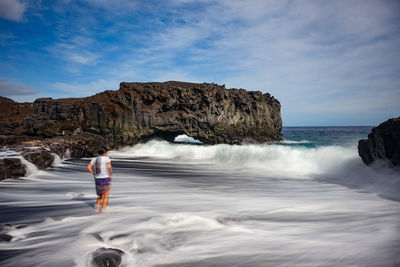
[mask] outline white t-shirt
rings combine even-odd
[[[110,175],[107,165],[107,163],[111,162],[110,158],[106,156],[97,156],[97,157],[92,159],[91,162],[94,165],[93,170],[94,168],[95,178],[108,178]]]

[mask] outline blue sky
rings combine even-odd
[[[118,89],[120,81],[164,81],[173,80],[224,84],[229,88],[242,88],[271,93],[282,103],[283,126],[306,125],[376,125],[389,118],[400,116],[400,1],[368,0],[309,1],[225,0],[216,1],[202,0],[127,1],[117,0],[62,0],[56,1],[0,0],[0,94],[18,101],[31,101],[40,97],[77,97],[86,96],[108,89]]]

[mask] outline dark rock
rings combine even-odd
[[[364,163],[368,165],[377,160],[385,160],[389,163],[389,167],[400,166],[400,117],[390,119],[382,123],[378,126],[373,128],[367,139],[363,139],[359,141],[358,148],[358,152]]]
[[[16,102],[11,99],[0,96],[0,135],[21,135],[25,133],[25,130],[22,123],[25,117],[28,115],[32,108],[33,104],[31,103],[20,103]]]
[[[31,152],[24,155],[23,157],[30,162],[34,164],[40,169],[44,169],[50,166],[54,160],[54,156],[52,155],[50,151],[46,150],[41,150],[39,151]]]
[[[118,249],[108,248],[99,248],[94,252],[92,256],[93,256],[92,265],[98,267],[114,267],[119,266],[122,260],[122,255],[123,257],[124,252]]]
[[[251,92],[241,89],[230,89],[214,84],[200,84],[177,82],[155,83],[128,83],[122,82],[118,91],[106,91],[87,98],[61,99],[42,98],[36,100],[30,113],[24,120],[24,127],[29,134],[49,137],[64,136],[81,131],[103,136],[108,144],[113,148],[117,148],[122,145],[131,145],[154,138],[162,138],[172,142],[177,135],[184,134],[191,136],[207,144],[226,143],[231,144],[239,144],[245,142],[255,143],[282,140],[281,128],[280,103],[270,95],[259,92]]]
[[[3,158],[5,159],[0,159],[0,180],[3,180],[9,178],[17,178],[25,175],[26,173],[26,166],[22,163],[20,159],[16,158]]]
[[[7,242],[11,241],[13,237],[11,235],[7,234],[0,234],[0,242]]]
[[[7,146],[20,144],[23,142],[27,141],[32,140],[33,137],[32,136],[22,135],[8,134],[6,135],[0,135],[0,146]],[[38,139],[38,137],[35,137],[35,139]]]

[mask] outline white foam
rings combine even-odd
[[[281,141],[280,143],[287,144],[306,144],[311,143],[310,141],[306,140],[297,141],[291,140],[283,140],[285,141]]]
[[[19,157],[15,157],[20,159],[22,164],[24,164],[26,167],[26,177],[34,175],[39,173],[39,169],[35,165],[24,158],[25,157],[20,156]]]
[[[13,157],[21,155],[21,152],[19,151],[11,150],[5,147],[4,148],[0,150],[0,158]]]
[[[210,146],[191,146],[176,144],[171,144],[165,141],[151,141],[145,144],[139,144],[132,147],[126,147],[119,151],[111,151],[109,155],[116,158],[121,157],[149,157],[158,159],[175,160],[176,162],[207,163],[231,165],[237,168],[254,168],[268,170],[268,173],[276,176],[297,177],[304,177],[309,175],[320,174],[337,169],[350,159],[358,159],[358,155],[353,149],[336,146],[331,146],[314,148],[298,147],[292,147],[278,144],[240,145],[227,145],[223,144]]]
[[[175,137],[174,142],[179,143],[185,143],[198,144],[202,144],[204,143],[200,141],[196,139],[195,139],[192,137],[185,135],[187,134],[183,134],[181,135],[177,135],[179,136]]]
[[[71,154],[70,149],[67,149],[63,156],[64,159],[70,159],[71,158]]]
[[[54,157],[54,159],[52,163],[52,166],[55,167],[61,166],[63,162],[63,158],[62,160],[56,153],[51,153]]]

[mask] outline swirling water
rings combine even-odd
[[[101,247],[116,248],[124,251],[122,266],[398,266],[400,262],[400,171],[383,168],[374,169],[364,166],[357,154],[356,141],[367,136],[370,127],[306,127],[301,128],[284,128],[285,141],[279,143],[241,146],[219,145],[214,146],[173,144],[162,141],[152,141],[108,153],[113,160],[114,176],[109,207],[104,214],[96,214],[93,210],[95,195],[93,179],[86,171],[87,160],[67,160],[46,171],[38,171],[23,179],[0,182],[0,222],[13,239],[9,242],[0,242],[0,266],[90,266],[92,252]]]

